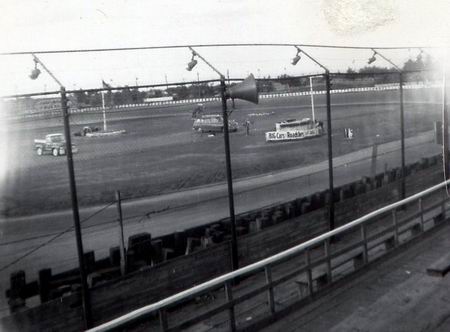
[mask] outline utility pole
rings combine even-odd
[[[229,137],[228,115],[227,111],[226,88],[225,79],[222,75],[220,80],[221,90],[222,109],[223,121],[224,143],[225,149],[226,163],[227,181],[228,195],[231,230],[232,239],[231,243],[232,247],[232,271],[239,269],[238,256],[237,237],[236,230],[235,211],[234,206],[233,185],[232,180],[231,157]]]
[[[37,64],[40,64],[42,67],[60,87],[61,105],[63,120],[66,145],[66,151],[70,190],[72,205],[72,209],[75,232],[81,284],[81,291],[82,303],[85,326],[87,328],[91,327],[92,321],[90,296],[87,281],[87,275],[85,265],[84,253],[82,240],[81,227],[78,202],[74,168],[71,138],[67,97],[65,88],[62,84],[44,64],[40,60],[37,56],[33,54],[33,59],[36,65],[30,76],[31,79],[35,79],[39,76],[40,72],[37,68]]]
[[[61,85],[61,102],[66,144],[66,150],[70,189],[71,194],[72,206],[78,256],[79,264],[79,269],[81,281],[81,289],[83,309],[86,329],[90,327],[92,322],[90,296],[87,281],[87,276],[84,259],[84,253],[82,240],[81,227],[77,194],[73,161],[72,147],[70,129],[66,92],[64,87]]]
[[[324,70],[323,76],[325,80],[326,84],[326,100],[327,108],[326,112],[327,116],[327,134],[328,156],[328,165],[329,187],[329,200],[328,204],[329,230],[333,230],[335,227],[335,215],[334,192],[334,177],[333,162],[332,139],[332,134],[331,111],[331,80],[330,73],[327,67],[326,67],[302,49],[296,45],[297,55],[293,60],[291,64],[296,65],[300,59],[300,53],[302,53],[319,66]]]
[[[328,152],[328,159],[329,181],[329,193],[330,197],[329,206],[329,229],[332,230],[335,228],[335,222],[334,189],[334,180],[333,163],[332,140],[332,134],[331,111],[331,98],[330,93],[331,87],[331,83],[329,71],[327,70],[325,74],[326,84],[326,92],[327,114],[327,130]]]
[[[399,71],[399,83],[400,105],[400,124],[401,140],[400,138],[401,144],[401,182],[400,199],[404,199],[406,196],[406,173],[405,150],[405,139],[404,116],[404,109],[403,86],[403,75],[402,71]]]
[[[378,55],[393,66],[399,75],[399,88],[400,110],[400,133],[401,139],[400,137],[401,145],[401,171],[400,194],[400,201],[406,197],[406,175],[405,152],[405,140],[404,117],[404,107],[403,86],[403,82],[404,78],[402,69],[385,56],[374,49],[371,50],[375,53],[369,61],[372,63],[375,59],[375,55]]]
[[[191,47],[189,47],[192,53],[192,59],[188,66],[187,70],[191,70],[197,64],[197,60],[193,59],[196,55],[198,57],[215,72],[219,75],[220,79],[221,95],[223,126],[224,143],[226,164],[226,173],[228,193],[229,208],[231,232],[232,239],[231,240],[231,265],[233,271],[239,269],[238,255],[238,251],[235,216],[232,176],[231,161],[231,156],[229,138],[229,128],[227,108],[227,100],[225,76],[219,71],[197,52]]]

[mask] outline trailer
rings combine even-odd
[[[323,125],[322,121],[312,120],[309,118],[305,118],[300,120],[294,119],[278,122],[277,121],[275,131],[266,132],[265,134],[266,142],[271,142],[288,141],[299,140],[307,138],[317,137],[323,135]]]

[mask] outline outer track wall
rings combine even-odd
[[[241,266],[249,264],[294,246],[319,235],[328,230],[328,213],[327,208],[321,208],[316,210],[282,222],[274,226],[265,228],[256,233],[252,233],[239,237],[238,242],[239,257]],[[339,226],[384,206],[389,202],[395,202],[399,197],[399,180],[387,184],[389,175],[378,177],[381,187],[374,189],[377,185],[375,179],[366,179],[358,183],[342,187],[340,191],[342,195],[351,190],[365,191],[356,196],[341,201],[335,204],[335,225]],[[416,165],[409,168],[409,174],[406,184],[406,192],[410,195],[443,181],[441,164],[433,158],[431,167]],[[290,208],[299,209],[298,205],[311,205],[312,201],[298,200],[284,205],[285,210]],[[426,165],[429,161],[423,161]],[[428,167],[423,169],[420,167]]]
[[[229,271],[230,267],[230,243],[226,241],[212,246],[130,274],[115,281],[93,287],[90,291],[95,324],[106,321],[144,305],[148,304]],[[293,246],[328,230],[327,208],[323,207],[323,203],[327,198],[327,193],[323,192],[264,210],[251,212],[238,217],[239,224],[249,226],[251,232],[238,238],[240,266],[246,265]],[[397,199],[399,182],[394,171],[370,179],[366,179],[338,189],[335,193],[335,199],[339,200],[336,204],[336,226],[341,225]],[[60,330],[69,331],[80,331],[83,327],[79,294],[74,294],[0,319],[0,330],[11,331]],[[436,156],[408,167],[407,188],[408,195],[417,192],[443,180],[441,164]],[[264,216],[270,209],[271,217]],[[273,215],[284,216],[279,218]]]

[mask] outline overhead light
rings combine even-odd
[[[292,59],[291,63],[292,65],[296,65],[299,61],[301,59],[300,52],[301,54],[301,50],[297,47],[295,48],[297,48],[297,52],[296,56]]]
[[[191,60],[188,64],[186,70],[188,71],[192,71],[192,69],[196,66],[198,62],[195,58],[196,54],[195,52],[192,52],[192,56]]]
[[[371,64],[376,61],[376,54],[377,54],[375,50],[372,56],[372,57],[369,58],[367,63],[370,65]]]
[[[35,67],[31,72],[29,76],[32,80],[33,80],[37,79],[41,72],[37,67],[38,62],[36,61],[38,60],[34,59],[35,65]]]
[[[296,55],[292,60],[291,64],[294,65],[296,65],[299,61],[301,59],[300,55]]]

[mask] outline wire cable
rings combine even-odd
[[[1,272],[10,267],[14,265],[35,252],[49,244],[61,236],[71,231],[74,227],[75,226],[70,226],[70,227],[58,233],[48,240],[40,244],[19,257],[12,261],[13,262],[8,263],[0,268],[0,272]],[[115,201],[109,203],[103,207],[87,217],[83,220],[82,219],[81,224],[89,220],[103,211],[110,206],[116,203]]]
[[[10,55],[20,55],[43,54],[77,53],[105,52],[122,51],[152,50],[159,49],[171,49],[195,47],[198,48],[223,47],[253,47],[257,46],[264,47],[295,47],[297,46],[311,48],[345,49],[351,49],[370,50],[374,48],[378,49],[391,50],[425,49],[436,49],[441,47],[433,46],[401,46],[397,47],[369,46],[359,46],[337,45],[301,44],[303,43],[222,43],[220,44],[212,44],[176,45],[154,46],[127,47],[111,48],[76,49],[58,50],[51,50],[7,52],[0,53],[1,56]]]

